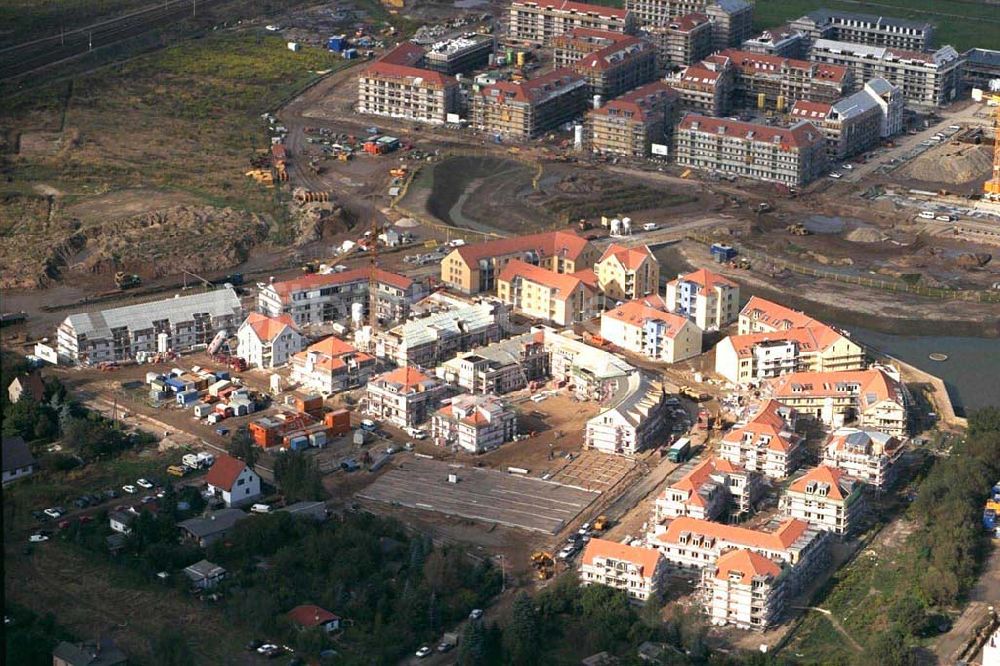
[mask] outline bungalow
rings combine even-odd
[[[130,511],[113,511],[108,515],[110,527],[114,532],[124,535],[129,535],[132,531],[132,526],[137,518],[137,514]]]
[[[209,496],[221,497],[227,507],[239,506],[252,502],[261,495],[261,483],[260,478],[252,468],[242,461],[225,454],[218,457],[206,476]]]
[[[109,638],[102,638],[78,643],[60,642],[52,652],[52,666],[126,666],[128,659],[125,653]]]
[[[292,623],[301,629],[307,629],[315,627],[320,627],[329,634],[340,629],[341,625],[341,618],[334,614],[318,606],[310,604],[304,604],[294,608],[287,614]]]
[[[247,513],[238,509],[224,509],[207,513],[202,517],[191,518],[178,524],[184,539],[205,548],[224,537],[238,522],[249,517]]]
[[[200,561],[185,568],[184,573],[191,582],[193,586],[203,590],[211,589],[217,586],[224,578],[227,572],[223,567],[203,559]]]
[[[37,467],[37,462],[24,439],[18,436],[2,437],[2,482],[3,486],[18,479],[27,477],[34,473]]]

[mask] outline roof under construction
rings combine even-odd
[[[78,313],[68,316],[65,322],[71,326],[75,334],[98,338],[111,336],[112,330],[125,328],[133,331],[138,330],[155,329],[157,323],[166,321],[172,326],[192,320],[196,314],[212,318],[233,316],[242,317],[242,307],[238,297],[233,289],[229,287],[206,292],[184,296],[178,295],[172,298],[88,313]]]

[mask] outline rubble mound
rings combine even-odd
[[[990,253],[964,253],[955,258],[955,263],[960,267],[968,269],[981,268],[985,266],[991,261],[992,257]]]
[[[907,177],[926,182],[960,185],[979,179],[988,179],[992,166],[992,155],[988,147],[969,144],[963,144],[959,146],[948,146],[926,152],[903,169],[903,173]]]
[[[848,241],[858,243],[879,243],[888,240],[888,236],[882,232],[872,227],[858,227],[847,233],[844,238]]]

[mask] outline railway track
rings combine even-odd
[[[150,7],[85,26],[62,31],[56,34],[0,49],[0,81],[11,81],[62,64],[73,61],[99,50],[116,45],[160,27],[166,26],[198,15],[204,9],[216,6],[225,0],[166,0]]]

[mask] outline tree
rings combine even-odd
[[[915,662],[913,653],[908,646],[903,631],[898,627],[894,626],[889,630],[878,634],[869,649],[865,654],[865,663],[878,664],[882,666],[912,666]]]
[[[529,665],[537,663],[538,657],[539,626],[532,599],[524,591],[515,598],[512,609],[512,619],[504,633],[505,662],[509,663]]]
[[[921,636],[927,630],[927,617],[926,610],[922,602],[914,596],[909,594],[904,594],[896,599],[888,612],[890,620],[906,634],[910,636]]]
[[[300,452],[289,451],[279,456],[275,465],[275,478],[288,502],[292,502],[304,500],[320,500],[324,498],[325,494],[322,483],[322,477],[312,457]]]
[[[195,662],[194,655],[183,632],[170,625],[163,625],[153,640],[151,645],[152,663],[158,666],[184,666]]]
[[[34,440],[35,425],[38,418],[39,409],[37,403],[26,394],[18,402],[9,406],[4,415],[2,429],[2,434],[8,437],[19,436],[28,441]]]
[[[253,467],[257,459],[257,448],[249,432],[246,428],[240,428],[232,437],[227,447],[227,450],[229,454],[245,462],[248,466]]]
[[[477,621],[470,621],[465,626],[460,643],[458,662],[459,666],[481,666],[485,663],[486,651],[486,632],[481,622]]]

